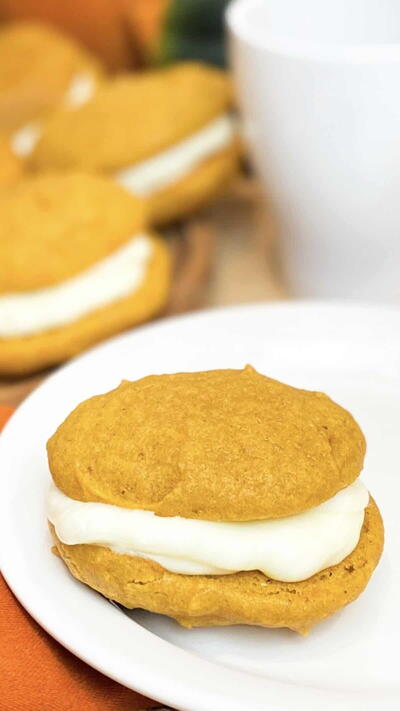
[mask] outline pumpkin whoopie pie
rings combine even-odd
[[[297,389],[265,377],[248,365],[244,370],[225,370],[146,377],[133,383],[125,381],[115,390],[86,400],[73,411],[48,442],[49,464],[53,480],[48,503],[48,516],[57,549],[73,576],[128,608],[140,608],[168,615],[186,627],[237,624],[286,627],[303,633],[359,596],[380,559],[383,543],[383,526],[378,508],[358,477],[364,461],[365,439],[353,416],[322,393]]]
[[[184,215],[209,199],[235,174],[238,164],[238,139],[235,121],[231,114],[232,94],[230,81],[223,71],[197,63],[187,62],[169,68],[149,71],[133,75],[125,75],[103,84],[90,102],[73,112],[67,110],[57,111],[48,121],[42,135],[31,154],[30,163],[34,169],[67,169],[74,168],[94,170],[112,177],[129,190],[147,199],[152,223],[160,223]]]
[[[33,21],[25,21],[3,25],[0,31],[0,129],[10,134],[11,148],[22,157],[28,155],[40,133],[43,118],[57,107],[75,108],[85,102],[92,96],[103,73],[100,63],[90,52],[52,27]]]
[[[107,178],[79,173],[49,174],[22,180],[12,189],[0,194],[0,374],[20,374],[38,370],[62,361],[100,340],[147,319],[163,308],[167,298],[170,280],[170,257],[164,241],[146,231],[144,204]]]

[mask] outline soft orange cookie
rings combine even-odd
[[[59,105],[74,106],[86,99],[92,94],[102,72],[101,64],[84,48],[52,27],[33,21],[2,24],[0,31],[0,130],[11,133],[41,119],[45,115]]]
[[[24,170],[23,162],[11,149],[9,142],[8,137],[4,136],[0,136],[0,189],[14,184],[22,177]]]
[[[220,70],[197,63],[176,64],[171,68],[148,71],[140,74],[122,76],[104,84],[92,99],[79,109],[72,112],[65,110],[56,112],[48,121],[30,156],[30,164],[35,169],[63,170],[73,168],[94,170],[110,176],[124,187],[146,199],[151,222],[158,223],[180,217],[190,212],[208,200],[226,185],[238,169],[239,145],[236,121],[232,115],[232,91],[229,77]]]

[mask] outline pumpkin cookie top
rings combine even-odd
[[[0,125],[6,130],[15,129],[37,118],[50,109],[54,109],[65,98],[68,105],[68,97],[73,99],[75,95],[82,93],[82,87],[72,86],[71,82],[78,80],[82,83],[91,77],[97,79],[102,73],[101,65],[91,53],[71,39],[49,26],[33,21],[27,21],[4,25],[0,31]],[[72,92],[70,97],[67,92]]]
[[[225,112],[231,104],[232,94],[230,81],[223,71],[197,63],[187,62],[165,69],[149,71],[135,75],[125,75],[103,84],[91,101],[75,111],[59,110],[47,121],[44,131],[31,156],[31,164],[38,169],[49,167],[62,169],[75,167],[105,171],[114,171],[121,167],[144,159],[160,152],[194,133]]]
[[[142,229],[145,221],[143,203],[106,178],[78,173],[56,175],[48,174],[21,180],[13,190],[0,195],[0,294],[20,292],[54,285],[77,274],[104,258],[122,245]]]
[[[222,521],[240,521],[286,517],[318,505],[354,481],[362,468],[365,451],[365,441],[362,432],[350,414],[324,394],[294,388],[264,376],[248,366],[243,370],[223,370],[147,377],[135,382],[124,382],[115,390],[92,398],[78,405],[48,442],[49,464],[56,486],[68,496],[79,500],[111,503],[121,507],[151,510],[159,515]]]

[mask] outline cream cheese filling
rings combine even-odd
[[[70,85],[65,94],[63,103],[65,107],[73,109],[78,108],[88,102],[94,95],[96,87],[96,80],[93,74],[89,72],[81,72],[72,78]]]
[[[11,149],[15,155],[21,158],[26,158],[32,153],[42,134],[41,122],[30,122],[17,131],[11,136],[10,143]]]
[[[193,171],[201,162],[227,147],[231,144],[237,131],[235,120],[232,115],[227,113],[218,117],[196,133],[167,149],[141,162],[137,163],[115,173],[113,178],[127,190],[137,195],[146,197],[163,189],[177,182]]]
[[[116,251],[79,274],[55,285],[30,291],[0,295],[0,338],[11,338],[22,337],[64,326],[92,312],[127,296],[139,288],[145,277],[148,262],[152,252],[152,243],[146,234],[138,234]]]
[[[192,575],[221,575],[242,571],[257,570],[274,579],[287,582],[301,581],[330,566],[340,563],[357,546],[364,518],[364,512],[369,500],[369,493],[362,481],[358,480],[327,501],[305,512],[281,519],[244,522],[216,522],[175,517],[160,517],[149,511],[128,509],[108,504],[76,501],[66,496],[52,484],[48,495],[47,506],[48,518],[55,528],[58,537],[64,544],[94,544],[104,546],[117,553],[147,558],[158,563],[171,572]]]
[[[90,72],[83,72],[74,76],[64,96],[63,104],[65,108],[73,109],[78,108],[88,102],[95,93],[96,83],[95,77]],[[10,143],[12,151],[18,156],[22,158],[28,157],[33,151],[41,137],[43,131],[41,121],[30,122],[15,132],[11,137]]]

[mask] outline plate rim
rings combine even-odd
[[[91,358],[99,351],[112,348],[123,339],[139,336],[145,331],[173,326],[185,320],[204,319],[237,311],[258,310],[267,312],[281,310],[295,312],[301,310],[344,310],[346,314],[369,311],[381,312],[385,311],[400,318],[400,307],[393,304],[371,304],[354,302],[301,300],[295,301],[259,302],[213,308],[162,319],[115,337],[90,349],[59,368],[31,393],[18,408],[6,425],[0,438],[0,462],[9,438],[35,402],[49,385],[63,378],[66,372],[74,369],[82,360]],[[128,687],[175,707],[192,711],[214,710],[223,699],[217,689],[209,689],[209,701],[214,705],[197,705],[183,689],[174,687],[170,678],[160,678],[159,671],[150,668],[150,675],[143,674],[141,666],[131,670],[132,676],[131,681],[114,670],[111,674],[100,660],[94,660],[91,651],[86,654],[73,643],[69,635],[54,628],[50,618],[38,606],[37,601],[31,599],[26,584],[20,574],[13,567],[13,561],[4,544],[0,553],[1,567],[5,580],[23,606],[36,621],[53,637],[70,651],[94,668]],[[195,659],[196,667],[202,667],[205,675],[217,665],[222,677],[251,677],[253,684],[260,692],[268,687],[268,709],[279,711],[299,707],[299,703],[323,702],[327,710],[336,709],[338,703],[345,703],[349,693],[341,690],[328,692],[331,699],[327,699],[328,691],[280,682],[275,679],[262,678],[249,672],[227,668],[216,662],[205,659],[175,645],[142,628],[132,620],[130,622],[152,637],[158,646],[172,648],[189,663]],[[3,533],[1,540],[6,540],[7,516],[2,515],[0,523],[0,529]],[[151,683],[151,677],[155,678],[159,689],[157,695]],[[244,708],[229,699],[232,710]],[[0,506],[4,510],[7,497],[3,496]],[[364,694],[359,708],[366,708]],[[358,705],[352,703],[352,710],[358,709]],[[400,336],[397,332],[395,340],[400,342]],[[121,613],[114,610],[115,614],[122,617]],[[390,704],[390,692],[387,699]]]

